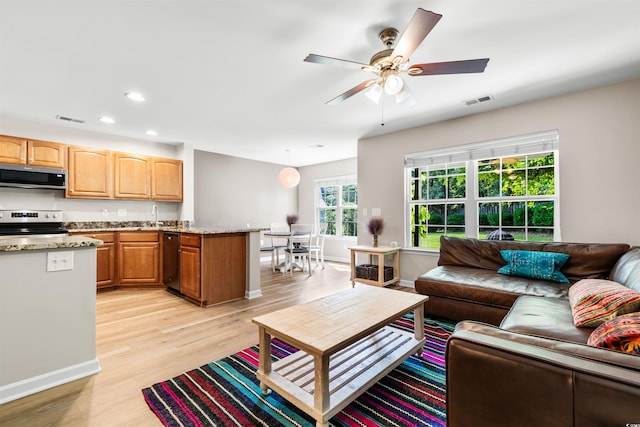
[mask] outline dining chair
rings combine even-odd
[[[274,270],[280,267],[280,255],[286,255],[282,252],[287,248],[288,236],[284,237],[279,237],[271,236],[271,245],[273,248],[275,256],[275,263]],[[286,223],[270,223],[270,231],[275,232],[280,232],[285,233],[290,232],[290,226]]]
[[[288,245],[285,250],[286,258],[286,264],[291,275],[293,275],[293,271],[295,267],[301,268],[304,272],[304,262],[306,258],[308,274],[311,275],[311,270],[310,251],[313,228],[312,224],[291,224],[290,236],[288,241]],[[296,258],[302,263],[298,266],[296,266]]]
[[[312,238],[313,242],[310,248],[310,252],[315,255],[315,263],[317,267],[319,263],[319,258],[321,261],[322,269],[325,269],[324,262],[324,244],[326,233],[328,223],[321,223],[317,233]]]

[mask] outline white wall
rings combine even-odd
[[[249,224],[253,227],[269,227],[272,222],[286,222],[286,215],[297,213],[298,197],[298,188],[288,189],[281,186],[278,181],[278,174],[283,166],[269,163],[243,159],[225,155],[195,150],[194,161],[194,169],[195,225],[200,226],[245,226]]]
[[[316,180],[347,176],[357,175],[357,159],[353,158],[344,160],[309,166],[300,168],[301,177],[301,181],[299,185],[299,222],[304,223],[314,223],[315,209],[315,184]],[[325,239],[325,259],[330,260],[349,262],[350,258],[348,247],[356,244],[357,238],[343,238],[329,237]]]
[[[384,232],[380,238],[381,245],[393,241],[404,242],[404,189],[403,160],[406,153],[470,143],[555,129],[559,130],[560,194],[560,223],[562,240],[577,242],[624,242],[640,246],[640,198],[638,164],[640,157],[640,126],[638,103],[640,96],[640,78],[629,81],[443,122],[359,141],[358,154],[359,209],[380,207],[386,223]],[[409,281],[436,265],[438,254],[418,254],[405,251],[401,257],[401,279]],[[364,231],[359,234],[359,243],[368,243],[368,237]]]

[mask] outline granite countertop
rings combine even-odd
[[[7,252],[27,250],[57,249],[60,248],[76,248],[94,246],[99,246],[103,244],[101,240],[80,236],[75,236],[59,235],[61,236],[37,237],[4,238],[0,239],[0,252]]]
[[[253,227],[246,227],[232,226],[224,227],[220,226],[212,227],[170,227],[140,226],[127,226],[123,227],[88,228],[70,229],[68,231],[72,233],[112,232],[119,231],[166,231],[183,233],[204,234],[242,233],[253,232],[257,232],[270,229],[269,228]]]
[[[0,238],[0,252],[46,249],[69,248],[75,248],[91,246],[99,246],[104,243],[100,240],[78,234],[80,233],[87,234],[101,232],[128,231],[166,231],[206,235],[257,232],[270,229],[259,227],[225,226],[201,227],[195,227],[173,221],[166,226],[157,226],[152,222],[128,222],[108,223],[100,222],[66,223],[64,228],[75,235],[65,235],[42,237],[23,237],[9,238],[10,236]]]

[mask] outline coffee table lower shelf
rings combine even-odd
[[[322,369],[323,359],[319,356],[313,357],[303,351],[299,351],[273,363],[271,371],[266,374],[258,370],[257,375],[263,390],[270,388],[276,391],[299,408],[315,418],[318,426],[327,425],[328,420],[340,411],[380,379],[400,364],[412,354],[422,349],[425,339],[418,339],[412,334],[387,326],[368,336],[333,354],[329,359],[328,374]]]

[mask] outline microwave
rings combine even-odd
[[[21,165],[0,164],[0,186],[5,187],[11,187],[35,189],[66,189],[67,185],[67,175],[65,169],[41,167],[36,167]]]

